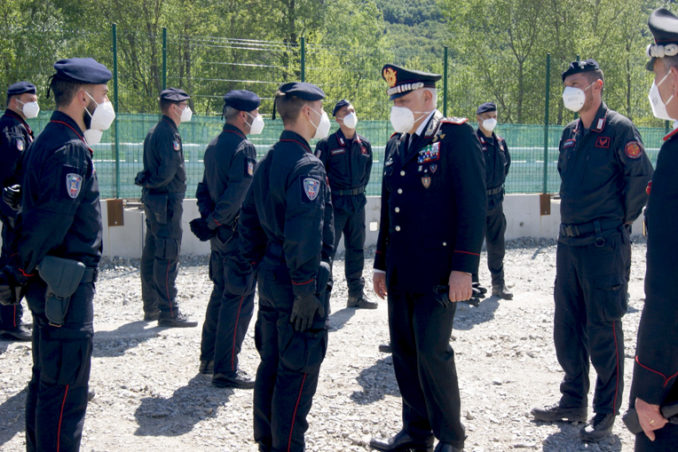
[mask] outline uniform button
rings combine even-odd
[[[446,247],[447,246],[447,242],[443,242],[442,245],[442,246]]]
[[[397,191],[398,194],[402,194],[403,190],[400,188],[398,188]]]
[[[395,207],[395,209],[394,209],[396,213],[399,213],[400,212],[400,208],[399,207]]]
[[[405,176],[405,174],[406,174],[404,170],[401,170],[400,173],[401,176]]]
[[[400,231],[401,229],[402,228],[398,225],[395,226],[395,231]]]

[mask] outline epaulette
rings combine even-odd
[[[395,136],[397,135],[399,136],[402,134],[399,132],[394,132],[389,138],[389,140]]]
[[[467,122],[468,120],[467,118],[451,117],[446,117],[441,120],[441,123],[452,124],[457,125],[461,125]]]

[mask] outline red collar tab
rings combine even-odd
[[[678,128],[677,128],[673,130],[663,138],[663,141],[667,141],[674,137],[678,132]]]

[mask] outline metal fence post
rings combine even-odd
[[[167,31],[166,27],[163,27],[162,32],[162,90],[166,90],[167,67]]]
[[[112,26],[113,74],[113,101],[115,110],[119,115],[119,100],[118,96],[119,92],[118,79],[118,66],[117,43],[117,26],[114,22]],[[119,123],[117,115],[114,124],[114,142],[115,164],[115,195],[116,199],[120,198],[120,164],[119,141]]]
[[[551,55],[547,53],[546,58],[545,90],[545,100],[544,123],[544,149],[543,184],[543,188],[542,193],[546,194],[548,187],[548,155],[549,133],[549,111],[550,89],[550,73]]]
[[[301,69],[300,74],[301,72],[301,82],[305,82],[305,38],[301,37],[300,41],[300,45]]]
[[[443,116],[447,117],[448,82],[448,47],[446,46],[444,47],[443,76]]]

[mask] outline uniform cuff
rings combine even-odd
[[[295,297],[306,296],[310,294],[314,294],[316,291],[316,282],[315,277],[311,279],[306,281],[292,281],[292,286],[293,292]]]
[[[457,271],[469,273],[474,273],[477,269],[479,265],[480,254],[461,250],[455,250],[452,257],[451,268],[452,271]]]

